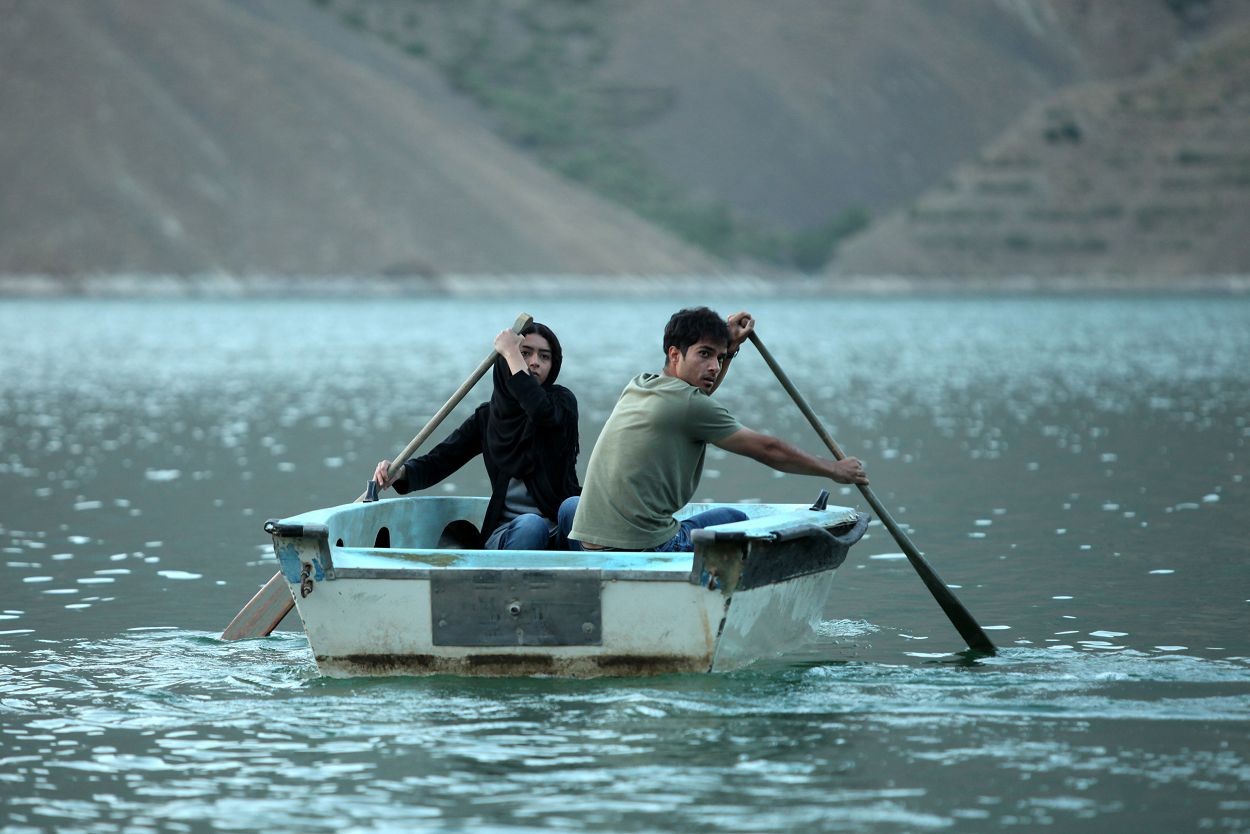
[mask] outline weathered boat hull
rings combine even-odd
[[[807,509],[794,505],[736,505],[753,516],[750,520],[697,532],[694,554],[472,550],[436,546],[446,530],[481,520],[486,499],[421,496],[331,508],[266,524],[321,673],[334,677],[437,674],[486,675],[624,676],[732,670],[780,653],[809,635],[831,593],[836,569],[865,528],[868,518],[848,508]]]

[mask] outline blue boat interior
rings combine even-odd
[[[283,526],[326,529],[334,570],[340,571],[416,568],[493,569],[517,567],[520,561],[528,569],[550,570],[557,569],[617,571],[643,571],[683,577],[691,572],[693,553],[598,551],[505,551],[477,549],[466,541],[475,539],[489,500],[484,497],[438,496],[407,496],[324,508],[281,520]],[[745,521],[708,528],[719,535],[750,539],[774,538],[813,525],[830,528],[854,522],[860,515],[852,508],[832,506],[817,510],[800,504],[722,503],[691,503],[675,515],[680,519],[714,507],[730,506],[749,515]]]

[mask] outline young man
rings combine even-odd
[[[707,443],[756,460],[782,472],[827,477],[839,483],[868,483],[862,463],[854,457],[838,461],[813,456],[782,440],[744,428],[725,407],[710,396],[722,382],[730,362],[754,328],[753,318],[743,311],[723,320],[707,307],[680,310],[671,317],[664,334],[665,365],[659,374],[645,373],[633,378],[623,391],[592,452],[583,491],[571,523],[570,550],[692,551],[692,530],[747,518],[741,511],[725,508],[706,511],[679,523],[672,515],[690,501],[699,484]],[[561,525],[568,526],[567,515],[575,501],[561,508]]]
[[[399,494],[424,489],[443,480],[481,453],[493,488],[482,527],[483,546],[488,549],[524,550],[565,548],[556,525],[561,503],[580,492],[575,469],[579,449],[577,400],[570,390],[555,384],[562,362],[562,348],[554,333],[544,324],[533,323],[518,334],[506,329],[495,337],[496,358],[491,399],[479,406],[465,422],[429,453],[406,461],[393,482],[387,479],[390,460],[379,461],[373,477],[382,490],[393,484]]]

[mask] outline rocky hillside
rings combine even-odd
[[[1193,45],[1248,16],[1250,5],[1240,0],[1052,0],[1041,2],[914,0],[760,2],[756,0],[469,0],[397,3],[392,0],[316,0],[333,16],[444,72],[458,90],[479,103],[499,134],[569,177],[726,258],[743,258],[803,269],[818,268],[839,240],[933,187],[956,165],[968,161],[1036,102],[1074,83],[1135,76],[1176,59]]]
[[[1035,106],[1010,129],[942,183],[847,246],[832,267],[836,273],[893,273],[909,275],[1090,275],[1170,276],[1250,272],[1250,111],[1250,28],[1241,28],[1138,80],[1089,84],[1063,92]]]
[[[696,273],[737,269],[834,270],[862,272],[1017,272],[1030,257],[1046,261],[1044,271],[1134,269],[1141,259],[1174,272],[1250,266],[1221,225],[1237,213],[1239,118],[1244,122],[1236,78],[1194,56],[1250,19],[1245,0],[771,0],[0,0],[0,273],[78,274],[83,272],[344,274],[547,273]],[[1150,122],[1154,98],[1179,104],[1157,105],[1172,116]]]
[[[0,0],[0,154],[6,179],[0,193],[0,272],[63,274],[102,272],[336,274],[479,272],[686,272],[716,269],[716,260],[544,169],[485,130],[438,74],[292,0],[175,0]]]

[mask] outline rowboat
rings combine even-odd
[[[489,551],[472,548],[489,500],[482,497],[416,495],[331,507],[265,523],[283,576],[293,596],[320,673],[330,677],[445,674],[483,676],[542,675],[580,677],[731,671],[780,654],[809,638],[831,595],[836,570],[868,525],[868,516],[851,508],[826,505],[827,492],[814,504],[690,504],[677,518],[719,506],[732,506],[748,514],[747,520],[696,531],[694,553],[529,551]]]

